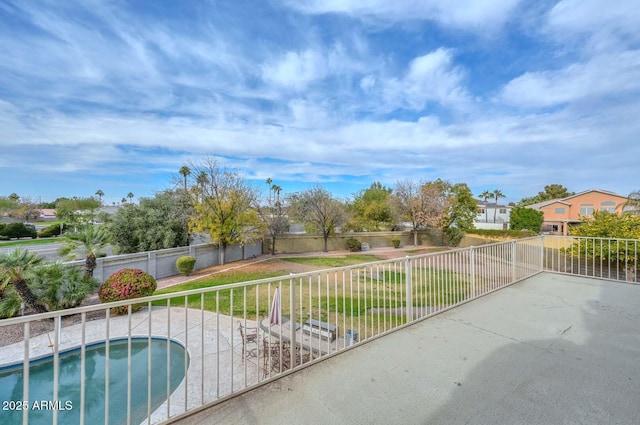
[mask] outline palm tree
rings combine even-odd
[[[124,204],[128,201],[126,199],[124,196],[121,200],[121,203]]]
[[[103,191],[99,189],[95,194],[99,197],[99,201],[101,206],[102,206],[102,199],[104,195],[104,193]]]
[[[8,253],[0,254],[0,288],[5,289],[10,285],[25,305],[33,310],[37,313],[44,313],[48,311],[44,304],[42,304],[34,294],[28,284],[29,278],[33,276],[35,268],[42,262],[42,258],[36,254],[20,248],[16,248],[15,250]]]
[[[266,184],[268,185],[269,189],[269,203],[271,203],[272,189],[272,183],[273,181],[270,177],[266,179]]]
[[[134,198],[134,194],[131,192],[130,191],[127,195],[127,198],[129,198],[129,203],[132,203],[132,199]]]
[[[489,223],[488,222],[488,209],[486,204],[487,204],[488,199],[492,197],[493,195],[492,193],[487,190],[484,191],[484,192],[479,195],[482,200],[483,198],[485,205],[485,222]]]
[[[20,197],[15,193],[11,193],[8,198],[11,201],[15,203],[17,203],[19,201]]]
[[[187,190],[187,179],[191,172],[190,168],[187,166],[185,165],[180,168],[179,173],[180,174],[183,176],[184,180],[184,187],[185,193]]]
[[[622,204],[623,212],[625,212],[636,215],[640,213],[640,191],[637,190],[630,193],[627,198],[627,201]]]
[[[280,194],[282,190],[282,188],[278,185],[273,185],[272,188],[274,193],[276,197],[275,202],[276,206],[279,206],[280,202]]]
[[[498,204],[499,197],[500,198],[505,198],[505,196],[499,189],[495,189],[493,192],[493,197],[495,200],[494,217],[494,224],[496,220],[496,215]]]
[[[96,226],[87,226],[86,228],[78,232],[67,234],[67,241],[63,247],[59,250],[60,255],[67,256],[73,253],[83,252],[86,255],[85,260],[85,274],[88,278],[93,276],[93,272],[96,266],[96,257],[101,254],[101,250],[109,244],[109,237],[104,228]]]
[[[196,181],[201,194],[201,198],[204,199],[204,191],[205,187],[209,181],[209,177],[206,171],[200,171],[200,172],[197,177]]]

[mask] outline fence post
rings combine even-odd
[[[516,241],[512,241],[511,244],[511,272],[512,278],[510,283],[512,283],[516,281],[516,274],[517,250]]]
[[[406,298],[405,296],[406,304],[406,322],[409,323],[413,321],[413,307],[412,284],[412,262],[409,256],[407,256],[405,262],[405,268]]]
[[[290,328],[290,361],[290,365],[295,368],[296,364],[296,330],[296,302],[295,279],[291,278],[290,281],[290,313],[289,311],[291,327]]]
[[[539,271],[541,272],[545,270],[545,236],[541,234],[540,239],[541,243],[540,244],[540,267]]]
[[[475,276],[475,249],[472,245],[469,249],[470,272],[470,279],[471,297],[472,299],[476,297]]]

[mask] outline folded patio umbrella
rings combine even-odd
[[[281,324],[282,322],[281,298],[280,295],[279,288],[276,288],[273,298],[269,315],[269,321],[271,325],[277,324]]]

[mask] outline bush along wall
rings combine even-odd
[[[156,281],[152,276],[140,269],[122,269],[109,277],[100,287],[98,293],[101,302],[105,303],[125,300],[143,297],[152,295],[157,287]],[[111,309],[112,314],[123,315],[129,311],[126,305],[121,307],[115,307]],[[132,312],[140,309],[142,305],[132,305]]]

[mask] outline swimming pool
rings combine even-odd
[[[81,350],[77,348],[59,353],[59,374],[58,405],[52,405],[53,397],[53,356],[31,361],[29,368],[29,403],[23,402],[23,380],[24,376],[22,364],[13,365],[0,369],[0,416],[2,424],[22,424],[23,407],[29,408],[29,425],[52,424],[53,409],[57,409],[58,424],[80,424]],[[179,343],[162,338],[152,338],[150,343],[148,338],[131,338],[131,424],[138,424],[147,418],[148,386],[148,354],[151,349],[151,412],[162,404],[181,382],[185,371],[185,348]],[[106,343],[102,342],[86,346],[85,355],[85,424],[96,425],[105,423],[105,384],[106,372],[105,363]],[[127,373],[128,339],[110,340],[109,347],[109,424],[125,424],[127,420]],[[169,370],[169,389],[166,383]]]

